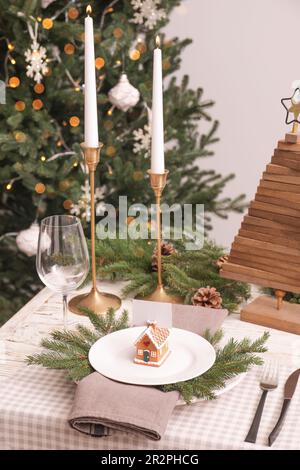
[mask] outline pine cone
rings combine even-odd
[[[161,256],[169,256],[175,253],[177,253],[177,251],[171,243],[169,243],[163,242],[161,245]],[[152,271],[157,272],[158,268],[157,261],[157,247],[155,247],[152,257]]]
[[[200,306],[212,308],[219,309],[222,307],[222,297],[221,297],[219,292],[216,291],[216,288],[207,286],[209,287],[202,287],[197,290],[192,299],[192,304],[195,306]]]
[[[227,255],[225,255],[220,257],[219,256],[218,260],[215,261],[215,264],[219,270],[220,269],[222,268],[224,263],[228,262],[229,256]]]

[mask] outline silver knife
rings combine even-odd
[[[268,439],[269,446],[273,446],[272,445],[278,436],[282,428],[287,411],[290,403],[295,391],[300,373],[300,368],[291,374],[288,378],[285,384],[284,391],[284,399],[280,415],[278,420],[274,428],[270,434]]]

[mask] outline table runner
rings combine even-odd
[[[138,438],[127,433],[115,432],[110,436],[102,438],[93,438],[82,434],[70,428],[67,419],[73,400],[75,385],[67,380],[65,371],[50,370],[35,366],[25,366],[16,375],[1,386],[0,393],[0,449],[105,449],[110,450],[145,449],[185,450],[218,449],[267,449],[267,437],[276,422],[280,412],[284,383],[292,368],[280,367],[279,387],[268,395],[256,445],[245,443],[244,438],[252,421],[260,395],[258,384],[262,371],[257,367],[250,371],[240,384],[214,401],[202,402],[189,406],[176,407],[169,422],[164,437],[156,443],[145,438]],[[272,449],[300,449],[300,385],[294,396],[282,431]]]

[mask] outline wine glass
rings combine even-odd
[[[37,273],[44,284],[52,290],[62,294],[63,302],[63,316],[64,328],[67,328],[67,294],[79,287],[86,277],[89,271],[89,258],[87,246],[81,223],[77,217],[68,215],[56,215],[44,218],[41,223],[38,244],[38,248],[36,262]]]

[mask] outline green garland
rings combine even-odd
[[[27,364],[36,364],[53,369],[63,369],[68,371],[68,377],[74,381],[80,380],[94,371],[88,360],[88,354],[91,347],[99,338],[109,333],[129,327],[127,310],[123,312],[118,319],[113,309],[108,309],[106,316],[99,316],[87,309],[83,309],[93,324],[94,330],[81,325],[77,325],[75,331],[57,330],[51,333],[51,338],[42,339],[41,346],[47,350],[27,358]],[[215,363],[206,373],[189,381],[158,387],[162,391],[178,390],[185,402],[190,403],[193,397],[200,397],[206,399],[214,399],[216,390],[223,388],[227,380],[247,371],[252,365],[261,365],[264,361],[256,354],[266,351],[265,344],[270,334],[265,333],[258,339],[252,342],[248,338],[238,341],[231,339],[222,349],[219,345],[223,335],[222,330],[212,335],[206,333],[205,337],[216,349],[217,354]]]
[[[178,252],[162,258],[164,286],[173,293],[184,297],[185,303],[190,304],[192,296],[201,287],[215,287],[220,293],[223,299],[222,306],[230,311],[236,311],[240,303],[250,298],[250,288],[248,284],[232,280],[224,279],[219,276],[219,270],[215,263],[219,258],[225,254],[224,250],[213,243],[206,241],[202,250],[186,251],[183,241],[171,241]],[[124,298],[130,294],[137,294],[145,296],[153,292],[157,284],[157,273],[152,271],[152,255],[156,244],[156,240],[122,240],[118,239],[112,240],[106,240],[96,241],[97,273],[100,279],[107,278],[113,280],[122,280],[129,281],[123,292]]]

